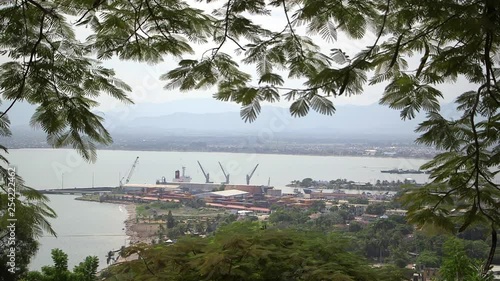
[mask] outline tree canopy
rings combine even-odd
[[[39,245],[37,240],[45,233],[56,235],[48,219],[57,217],[55,213],[47,204],[48,198],[37,191],[24,185],[23,181],[13,168],[7,169],[0,167],[0,277],[0,281],[10,281],[18,280],[18,277],[26,273],[31,259],[37,251]],[[15,249],[15,261],[13,264],[9,256],[11,249]],[[14,228],[10,228],[14,221]],[[15,189],[15,193],[10,189]]]
[[[166,89],[194,90],[217,87],[214,97],[220,100],[237,102],[242,105],[241,117],[251,122],[258,116],[261,101],[277,101],[283,98],[292,101],[290,111],[293,116],[305,116],[310,109],[326,114],[334,114],[335,108],[329,97],[361,94],[367,84],[387,82],[381,103],[401,111],[401,118],[413,118],[419,110],[429,111],[429,121],[419,129],[429,134],[419,141],[444,148],[465,149],[461,143],[453,140],[454,133],[445,131],[447,122],[439,113],[439,98],[444,95],[435,86],[445,83],[454,83],[460,75],[476,86],[478,91],[465,93],[457,101],[464,112],[464,117],[449,124],[450,129],[459,125],[480,131],[490,128],[487,134],[478,134],[479,140],[488,136],[490,145],[497,142],[494,122],[498,105],[497,64],[499,8],[496,0],[475,1],[450,0],[435,2],[411,0],[332,1],[302,0],[251,1],[247,0],[205,1],[213,12],[196,8],[196,3],[177,0],[60,1],[10,0],[1,6],[1,53],[9,59],[0,66],[2,98],[12,103],[21,100],[40,105],[31,122],[48,132],[50,142],[55,146],[73,145],[88,158],[92,158],[93,142],[109,143],[110,137],[101,123],[102,119],[90,111],[96,104],[95,97],[104,92],[122,101],[130,102],[125,93],[131,88],[115,78],[113,70],[102,66],[101,61],[115,57],[124,60],[158,63],[168,56],[180,58],[178,66],[160,77],[166,81]],[[348,35],[349,40],[372,44],[356,52],[335,48],[338,33]],[[77,40],[76,27],[85,28],[92,33],[83,41]],[[255,66],[255,73],[243,72],[240,63]],[[273,25],[277,30],[268,29],[267,21],[277,22],[275,18],[283,20]],[[412,56],[420,56],[420,63],[412,64],[408,59]],[[294,87],[290,81],[298,80],[304,87]],[[237,47],[234,52],[224,53],[227,47]],[[442,135],[434,141],[430,135],[436,136],[439,129]],[[467,140],[468,145],[476,145],[472,138]],[[195,50],[205,50],[198,58]],[[480,177],[492,178],[489,174]]]
[[[245,222],[236,222],[219,229],[214,237],[203,238],[195,237],[181,239],[171,246],[157,245],[148,246],[143,244],[130,247],[124,252],[124,256],[137,255],[138,259],[127,263],[113,265],[102,274],[105,280],[261,280],[355,280],[361,281],[392,280],[401,280],[405,276],[404,271],[395,269],[391,272],[387,272],[370,267],[362,258],[346,251],[347,240],[339,235],[326,235],[319,233],[286,229],[263,229],[259,223]]]
[[[500,224],[500,188],[495,181],[500,163],[500,117],[498,113],[500,97],[499,84],[500,0],[372,0],[368,1],[312,0],[252,0],[198,1],[208,5],[213,12],[197,8],[197,3],[178,0],[11,0],[0,3],[0,53],[4,62],[0,66],[0,83],[1,99],[8,104],[0,115],[0,134],[10,135],[7,113],[18,100],[39,105],[30,122],[47,133],[47,139],[54,147],[73,146],[87,159],[95,160],[95,143],[108,144],[112,139],[102,123],[102,117],[91,111],[97,104],[96,97],[104,93],[124,102],[131,102],[127,95],[131,88],[115,77],[113,70],[103,66],[102,62],[112,57],[155,64],[170,56],[179,58],[178,66],[161,75],[167,89],[191,90],[216,88],[214,96],[218,100],[235,102],[241,105],[241,117],[246,121],[255,121],[264,101],[273,102],[283,99],[291,101],[290,112],[292,116],[304,116],[311,110],[330,115],[335,112],[332,97],[362,94],[367,84],[381,84],[385,86],[380,103],[400,111],[403,119],[413,119],[419,111],[427,111],[427,120],[416,129],[422,136],[416,142],[434,146],[443,152],[421,168],[431,170],[431,185],[409,191],[404,201],[409,208],[409,219],[420,226],[436,225],[458,233],[475,223],[487,224],[491,229],[492,245],[490,257],[484,268],[488,268],[496,248],[497,230]],[[461,93],[455,101],[461,116],[452,120],[440,114],[440,99],[446,94],[439,90],[439,85],[455,83],[459,79],[466,79],[474,90]],[[338,48],[338,34],[346,35],[348,39],[368,46],[355,51]],[[75,30],[79,26],[91,32],[85,40],[78,40]],[[244,71],[243,64],[253,66],[255,71]]]
[[[99,263],[98,258],[94,256],[87,256],[84,261],[75,266],[73,271],[68,270],[68,255],[59,249],[53,249],[51,254],[54,265],[52,266],[46,266],[42,267],[41,271],[30,271],[25,277],[15,280],[28,281],[97,281],[97,270]]]

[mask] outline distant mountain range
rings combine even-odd
[[[263,106],[261,113],[254,123],[244,123],[239,114],[239,108],[237,104],[221,102],[213,99],[187,99],[159,104],[141,104],[133,105],[122,110],[118,109],[100,113],[105,119],[105,125],[110,131],[112,135],[119,134],[155,134],[167,136],[172,135],[199,134],[210,135],[271,133],[282,134],[312,135],[339,137],[346,135],[371,136],[415,136],[414,130],[419,123],[423,121],[425,116],[422,112],[414,120],[402,121],[397,110],[376,104],[365,106],[350,105],[338,106],[336,112],[333,116],[325,116],[312,111],[305,117],[299,118],[291,117],[288,108],[269,106]],[[29,128],[29,121],[35,109],[33,105],[19,103],[9,113],[12,129],[24,131]],[[452,104],[443,104],[442,109],[443,114],[448,117],[459,117]]]
[[[168,135],[202,133],[207,134],[251,134],[260,133],[265,134],[269,132],[287,134],[328,135],[333,136],[349,135],[384,136],[415,136],[414,130],[420,122],[424,120],[425,114],[419,114],[414,120],[402,121],[398,111],[376,104],[365,106],[350,105],[338,106],[335,114],[331,116],[322,115],[312,111],[305,117],[295,118],[290,115],[288,108],[269,106],[263,106],[261,112],[256,121],[252,123],[245,123],[240,117],[238,105],[225,103],[210,99],[177,101],[164,104],[140,104],[126,113],[113,111],[104,114],[107,126],[113,131],[127,133],[152,133]],[[444,104],[442,110],[446,116],[458,116],[453,104]],[[204,113],[198,113],[192,108],[202,108],[211,111]]]

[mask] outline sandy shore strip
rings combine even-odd
[[[125,225],[126,235],[128,236],[129,244],[134,244],[140,241],[141,240],[138,233],[133,230],[133,226],[136,225],[136,205],[134,204],[126,204],[125,208],[128,214],[128,217],[126,221],[125,219]]]
[[[137,223],[136,218],[136,204],[127,204],[125,208],[126,208],[128,214],[128,218],[125,222],[126,235],[129,236],[129,244],[135,244],[140,242],[149,244],[153,241],[151,240],[156,237],[155,232],[157,227],[153,227],[150,225],[142,223]]]

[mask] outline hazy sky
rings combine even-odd
[[[176,67],[179,59],[165,56],[165,61],[157,65],[150,65],[143,63],[125,62],[114,59],[105,62],[106,65],[115,69],[118,76],[132,86],[133,90],[130,96],[136,104],[145,103],[161,103],[180,99],[203,98],[211,97],[216,89],[199,91],[181,92],[174,90],[164,90],[165,81],[159,81],[159,76]],[[340,31],[336,42],[327,42],[318,36],[313,36],[315,43],[319,45],[324,53],[330,53],[330,49],[339,48],[348,54],[352,56],[362,49],[372,45],[375,39],[375,34],[370,32],[361,40],[353,40]],[[366,86],[364,94],[355,96],[332,98],[333,104],[347,104],[366,105],[378,102],[382,95],[386,83],[370,86]],[[266,28],[276,31],[281,31],[286,25],[286,20],[282,8],[272,10],[271,16],[252,16],[255,22]],[[443,93],[445,97],[443,102],[452,102],[460,93],[473,88],[465,79],[460,79],[455,85],[442,85],[438,87]],[[100,109],[104,111],[120,109],[123,105],[108,97],[102,97]],[[223,1],[215,1],[210,4],[188,1],[196,4],[197,7],[210,13],[215,7],[222,5]],[[199,59],[204,51],[218,45],[213,43],[200,46],[196,46],[196,54],[188,58]],[[228,39],[221,51],[235,56],[234,51],[238,46]],[[284,85],[294,87],[301,87],[302,80],[287,80]],[[254,65],[240,65],[245,70],[255,74]],[[282,101],[274,105],[287,107],[292,102]],[[420,57],[409,58],[409,62],[418,65]],[[304,28],[298,27],[298,34],[305,35]]]
[[[161,103],[174,100],[185,99],[207,98],[213,95],[215,88],[209,90],[185,92],[181,93],[175,90],[167,90],[163,89],[165,82],[159,80],[159,76],[176,67],[179,59],[165,56],[164,62],[157,65],[149,65],[145,63],[127,62],[112,59],[104,62],[105,66],[114,68],[118,77],[128,83],[134,89],[130,95],[136,104],[147,103]],[[327,42],[318,37],[314,37],[314,42],[321,47],[324,53],[328,54],[332,48],[339,48],[352,56],[358,51],[373,44],[375,37],[374,33],[369,33],[361,40],[353,40],[339,32],[336,42]],[[365,105],[377,102],[381,97],[385,84],[379,84],[374,86],[366,86],[364,94],[356,96],[332,98],[333,104],[350,104]],[[281,31],[287,23],[281,8],[272,11],[272,17],[254,17],[259,24],[274,31]],[[462,78],[455,85],[441,85],[439,88],[445,96],[444,102],[451,102],[458,94],[473,88]],[[103,111],[114,110],[119,110],[125,106],[104,95],[97,100],[102,104],[98,109]],[[216,7],[222,5],[223,1],[216,1],[210,4],[188,1],[196,4],[196,7],[211,11]],[[195,46],[196,54],[188,58],[200,58],[204,51],[217,45],[210,43],[203,46]],[[234,43],[228,40],[226,44],[221,51],[234,55],[234,51],[237,47]],[[289,80],[284,84],[289,87],[301,87],[301,80]],[[83,39],[90,34],[89,30],[78,28],[77,33],[78,37]],[[242,69],[253,73],[254,66],[242,65]],[[420,57],[410,58],[410,63],[418,63]],[[283,101],[275,105],[288,106],[289,102]],[[303,28],[299,28],[297,32],[304,35]],[[0,62],[5,62],[5,58],[0,58]]]

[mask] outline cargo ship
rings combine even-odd
[[[430,172],[426,171],[411,169],[407,170],[401,169],[392,169],[390,170],[381,170],[381,173],[399,174],[430,174],[428,173]]]
[[[176,170],[174,176],[174,177],[171,182],[167,182],[165,177],[160,178],[162,179],[156,181],[156,184],[160,184],[177,183],[190,183],[192,179],[190,176],[185,174],[185,171],[186,167],[182,167],[182,173],[181,175],[179,170]]]

